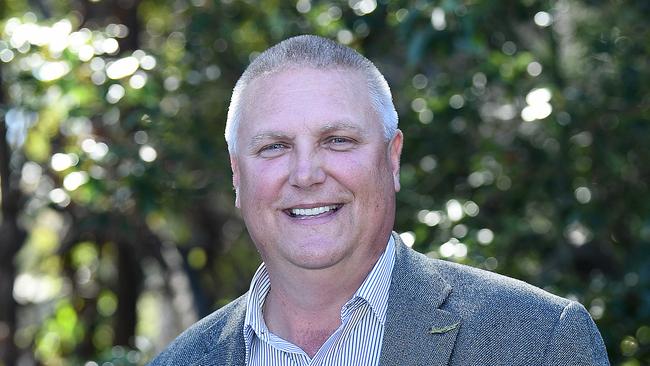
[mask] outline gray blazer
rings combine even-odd
[[[397,250],[389,294],[387,320],[380,359],[381,366],[405,365],[609,365],[605,348],[599,332],[585,308],[579,303],[558,297],[520,281],[489,272],[445,261],[431,259],[414,251],[403,244],[397,234],[393,233]],[[198,322],[184,332],[150,363],[151,366],[168,366],[191,365],[198,366],[245,365],[243,330],[247,294],[244,295]]]

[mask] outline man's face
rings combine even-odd
[[[394,223],[395,193],[399,188],[399,158],[402,142],[401,131],[389,142],[385,140],[380,118],[372,109],[365,79],[359,72],[338,69],[322,71],[310,68],[295,68],[257,78],[247,88],[245,108],[238,131],[237,152],[231,159],[234,184],[237,192],[236,205],[240,208],[249,232],[269,269],[287,266],[308,269],[320,269],[362,265],[374,260],[384,247]]]

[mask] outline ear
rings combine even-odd
[[[234,155],[230,154],[230,162],[233,175],[232,177],[233,183],[233,188],[235,191],[235,206],[240,209],[239,187],[240,181],[239,177],[240,177],[239,169],[237,159]]]
[[[400,182],[400,159],[403,143],[403,135],[401,130],[397,129],[395,135],[390,141],[388,149],[389,159],[391,166],[391,170],[393,175],[395,192],[397,192],[401,189]]]

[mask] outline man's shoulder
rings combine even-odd
[[[501,303],[510,307],[522,305],[529,309],[533,307],[542,307],[550,310],[559,311],[568,305],[570,301],[524,281],[489,271],[457,263],[441,260],[431,259],[433,265],[440,271],[442,276],[451,284],[456,294],[471,298],[476,302],[487,301],[493,305]]]
[[[407,249],[406,260],[413,270],[420,272],[426,278],[438,278],[450,286],[452,290],[450,296],[453,297],[468,298],[479,302],[484,299],[489,299],[491,303],[502,301],[511,305],[522,303],[527,306],[534,304],[545,304],[550,307],[562,309],[569,304],[570,300],[554,295],[547,291],[523,281],[497,273],[458,263],[430,257],[411,249]]]
[[[506,305],[510,308],[521,305],[528,309],[537,307],[556,312],[561,310],[568,305],[571,301],[551,293],[540,288],[520,280],[493,272],[466,265],[444,260],[428,257],[420,253],[410,250],[409,256],[411,265],[417,268],[430,278],[435,276],[440,278],[450,286],[451,290],[447,303],[461,302],[464,306],[478,306],[484,302],[493,307],[500,304]]]
[[[431,258],[409,249],[402,253],[402,264],[399,287],[408,289],[413,292],[410,296],[400,296],[410,300],[397,299],[396,309],[405,309],[413,302],[420,310],[425,309],[424,299],[431,299],[429,309],[435,308],[457,317],[460,330],[456,339],[453,364],[539,364],[540,360],[549,365],[607,365],[607,355],[600,335],[587,310],[577,302],[557,296],[528,283],[492,272],[448,261]],[[433,290],[442,290],[443,295],[436,300]]]
[[[230,352],[239,346],[235,344],[228,344],[226,348],[216,349],[217,343],[229,339],[243,339],[242,327],[246,306],[248,292],[200,320],[184,331],[175,339],[151,362],[148,366],[179,365],[191,365],[196,363],[208,352],[214,352],[221,353]]]

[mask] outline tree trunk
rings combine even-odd
[[[135,228],[126,229],[139,220],[137,212],[127,214],[136,216],[129,219],[130,223],[121,226],[121,217],[111,215],[109,219],[115,230],[111,233],[106,233],[105,236],[115,239],[117,247],[117,262],[118,280],[115,290],[118,301],[118,305],[114,318],[114,344],[132,347],[137,323],[137,303],[142,285],[142,272],[139,261],[140,256],[138,246],[146,245],[140,241]],[[133,51],[139,48],[140,27],[138,12],[140,0],[114,0],[99,2],[84,0],[80,3],[83,16],[83,26],[92,28],[103,27],[110,23],[119,23],[125,25],[128,29],[128,35],[124,38],[118,39],[121,52],[125,54],[129,51]],[[120,233],[132,229],[130,234]],[[122,115],[128,115],[122,108]]]
[[[4,113],[0,113],[0,185],[1,197],[0,248],[0,361],[6,365],[14,365],[17,358],[18,351],[13,341],[16,328],[16,316],[17,304],[13,296],[13,289],[16,273],[14,258],[22,246],[26,236],[24,231],[18,226],[18,215],[21,203],[20,193],[12,181],[16,180],[11,171],[11,151],[7,139],[7,130]],[[5,106],[7,102],[3,91],[0,87],[0,106]],[[1,67],[0,69],[0,81],[2,78]]]
[[[133,337],[135,333],[137,318],[137,302],[140,291],[141,277],[141,271],[135,253],[130,243],[122,241],[118,243],[117,247],[118,251],[118,264],[117,262],[118,274],[117,293],[118,303],[115,320],[115,337],[114,344],[119,345],[130,346],[134,346]]]

